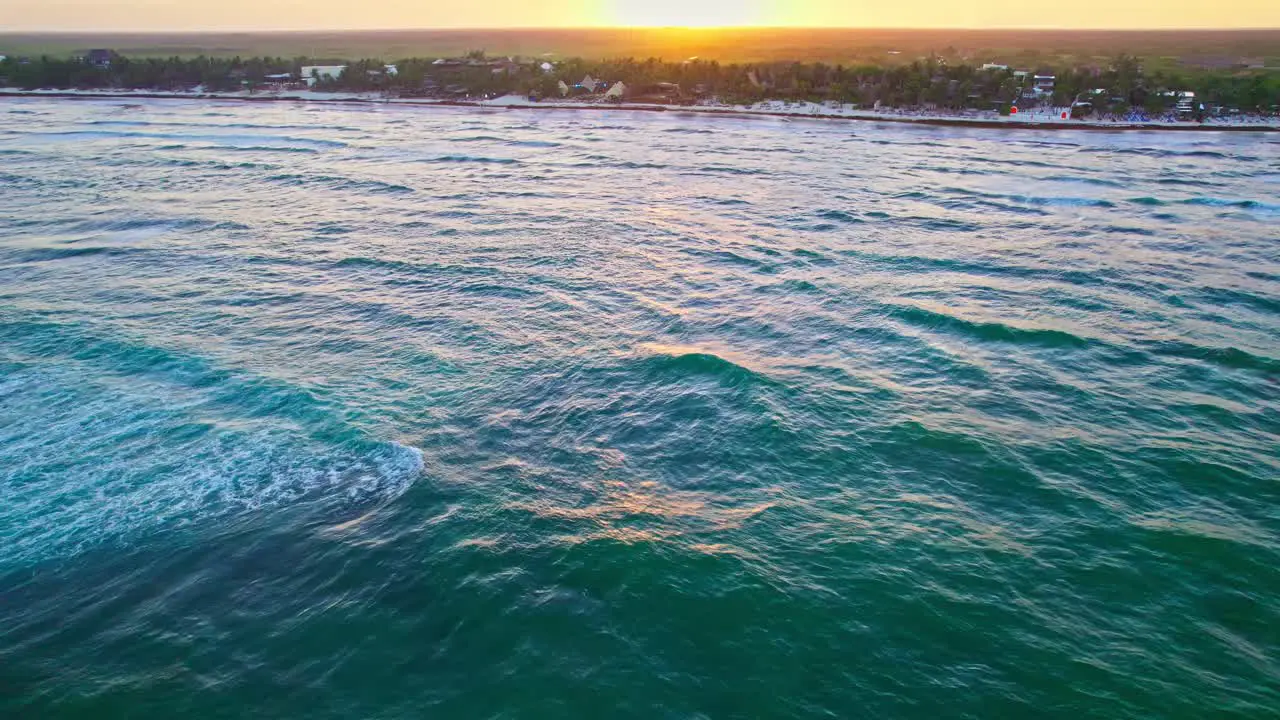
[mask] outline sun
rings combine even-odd
[[[629,27],[689,27],[698,28],[760,25],[765,19],[761,0],[612,0],[609,4],[611,11],[610,24]]]

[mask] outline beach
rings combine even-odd
[[[1002,117],[998,112],[969,110],[952,112],[895,108],[872,110],[833,103],[766,101],[750,105],[728,105],[708,101],[690,105],[590,102],[555,99],[531,100],[525,96],[509,95],[486,99],[444,99],[387,97],[380,94],[306,91],[206,93],[202,92],[166,92],[147,90],[32,90],[0,89],[0,97],[52,97],[67,98],[235,100],[251,102],[357,103],[414,106],[460,106],[498,109],[567,110],[592,110],[691,113],[706,115],[745,116],[887,122],[945,126],[1054,130],[1142,130],[1280,132],[1280,117],[1241,115],[1197,122],[1168,120],[1131,121],[1099,118],[1064,119],[1070,108],[1040,107]]]

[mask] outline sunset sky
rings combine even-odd
[[[977,28],[1026,27],[1081,28],[1280,27],[1280,0],[1073,0],[1069,2],[1034,2],[1027,0],[903,0],[897,3],[880,0],[541,0],[487,0],[483,2],[424,2],[420,0],[380,0],[366,4],[331,0],[222,0],[212,3],[171,0],[0,0],[0,32],[27,30],[169,30],[455,28],[518,27],[667,26],[938,27]]]

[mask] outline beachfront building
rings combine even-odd
[[[280,89],[284,89],[293,84],[293,76],[289,73],[280,73],[278,74],[268,74],[263,76],[264,84],[271,88]]]
[[[1040,94],[1053,94],[1056,83],[1056,76],[1049,74],[1038,74],[1033,77],[1033,88]]]
[[[1180,115],[1189,115],[1194,113],[1197,109],[1195,92],[1190,91],[1177,92],[1177,101],[1175,105],[1176,112]]]
[[[605,98],[613,100],[620,100],[625,96],[627,89],[624,83],[618,81],[607,91],[603,94]]]
[[[987,63],[981,66],[981,71],[1007,71],[1010,67],[1007,65],[992,63]]]
[[[569,86],[562,80],[560,80],[557,87],[559,92],[562,97],[569,95],[570,90]]]
[[[591,77],[588,73],[579,84],[578,86],[593,94],[601,82]]]
[[[318,81],[325,80],[335,80],[339,78],[346,69],[347,65],[339,65],[337,66],[303,66],[301,69],[301,77],[306,83],[308,87],[313,87]]]
[[[110,68],[113,54],[112,51],[104,49],[94,49],[89,51],[88,55],[85,57],[85,61],[92,66],[102,69],[106,69]]]

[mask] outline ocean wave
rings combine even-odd
[[[69,247],[49,247],[35,248],[14,252],[10,257],[14,260],[20,262],[46,262],[95,256],[120,256],[145,252],[136,248],[105,246],[71,246]]]
[[[777,381],[764,372],[750,368],[739,358],[732,359],[730,355],[690,347],[649,344],[641,347],[643,354],[639,356],[640,367],[638,371],[642,377],[664,381],[674,380],[678,381],[699,378],[709,378],[726,387],[735,388],[747,388],[760,385],[779,385]]]
[[[444,155],[422,161],[429,163],[469,163],[510,165],[521,164],[520,160],[513,158],[500,158],[481,156],[457,155]]]
[[[563,143],[553,141],[539,140],[512,139],[504,142],[507,146],[521,147],[544,148],[556,148],[563,147]]]
[[[1062,330],[1047,328],[1028,328],[997,321],[976,321],[964,319],[957,316],[910,305],[896,305],[888,307],[886,311],[889,316],[911,325],[931,330],[943,330],[968,336],[981,341],[1026,344],[1064,348],[1072,347],[1081,348],[1092,344],[1090,339]]]
[[[1087,174],[1079,173],[1068,175],[1059,175],[1049,176],[1043,179],[1059,182],[1074,183],[1081,183],[1106,187],[1112,187],[1121,188],[1129,186],[1124,181],[1120,180],[1096,177]]]
[[[305,154],[317,154],[322,151],[313,148],[305,147],[287,147],[267,145],[248,145],[246,146],[230,146],[217,148],[221,151],[240,152],[294,153]],[[181,150],[192,149],[202,150],[206,148],[181,145],[166,148],[167,149],[177,149]]]
[[[1202,179],[1186,177],[1164,177],[1153,179],[1155,183],[1161,185],[1179,186],[1200,187],[1220,187],[1222,183],[1218,183],[1211,181]]]
[[[449,142],[462,143],[475,143],[479,142],[498,143],[502,143],[506,140],[498,135],[472,135],[461,137],[450,137],[445,139]]]
[[[1102,147],[1085,147],[1080,152],[1100,154],[1123,155],[1134,155],[1157,158],[1221,159],[1236,162],[1254,162],[1260,159],[1255,156],[1224,153],[1219,151],[1201,150],[1180,150],[1165,148],[1143,147],[1114,148]]]
[[[92,179],[84,178],[58,178],[36,177],[0,171],[0,184],[11,189],[38,190],[67,189],[78,189],[91,187],[95,184]]]
[[[1178,340],[1143,343],[1144,348],[1150,353],[1161,356],[1201,361],[1231,369],[1251,370],[1273,375],[1280,374],[1280,359],[1259,354],[1235,347],[1216,347]]]
[[[336,190],[348,190],[361,193],[411,193],[415,191],[408,186],[373,180],[361,180],[343,176],[325,175],[314,175],[290,173],[267,176],[267,181],[298,187],[320,187]]]
[[[816,217],[826,220],[830,220],[845,224],[862,224],[867,222],[853,214],[844,211],[836,210],[821,210],[816,213]]]
[[[333,125],[275,124],[251,123],[213,123],[147,120],[92,120],[82,124],[90,126],[147,127],[190,127],[214,129],[224,129],[304,130],[311,131],[340,132],[358,132],[362,129],[353,126]],[[212,113],[205,116],[227,117],[232,115],[221,113]]]
[[[765,175],[774,174],[769,171],[756,168],[747,168],[719,165],[708,165],[698,167],[693,170],[697,173],[718,174],[743,175]]]
[[[1270,204],[1255,200],[1247,199],[1229,199],[1206,197],[1197,197],[1179,201],[1185,205],[1230,208],[1236,208],[1250,210],[1259,210],[1269,213],[1280,212],[1280,204]]]
[[[418,276],[454,275],[469,276],[491,276],[497,274],[497,270],[483,266],[452,263],[425,263],[401,261],[363,256],[349,256],[332,263],[332,267],[361,269],[392,270]]]
[[[94,131],[73,130],[41,133],[33,133],[27,137],[34,139],[53,140],[113,140],[128,139],[169,140],[218,146],[241,147],[275,146],[299,149],[323,150],[349,147],[348,143],[339,140],[266,135],[199,135],[118,131]]]
[[[422,452],[406,445],[369,439],[309,389],[212,363],[200,355],[116,335],[111,338],[82,323],[52,321],[8,312],[0,314],[0,334],[8,348],[38,361],[0,380],[0,395],[15,399],[35,421],[27,430],[8,428],[6,453],[22,453],[25,461],[0,472],[8,501],[1,512],[13,532],[0,552],[0,564],[78,553],[105,542],[132,542],[142,533],[169,530],[268,507],[312,501],[330,504],[381,503],[396,498],[423,472]]]

